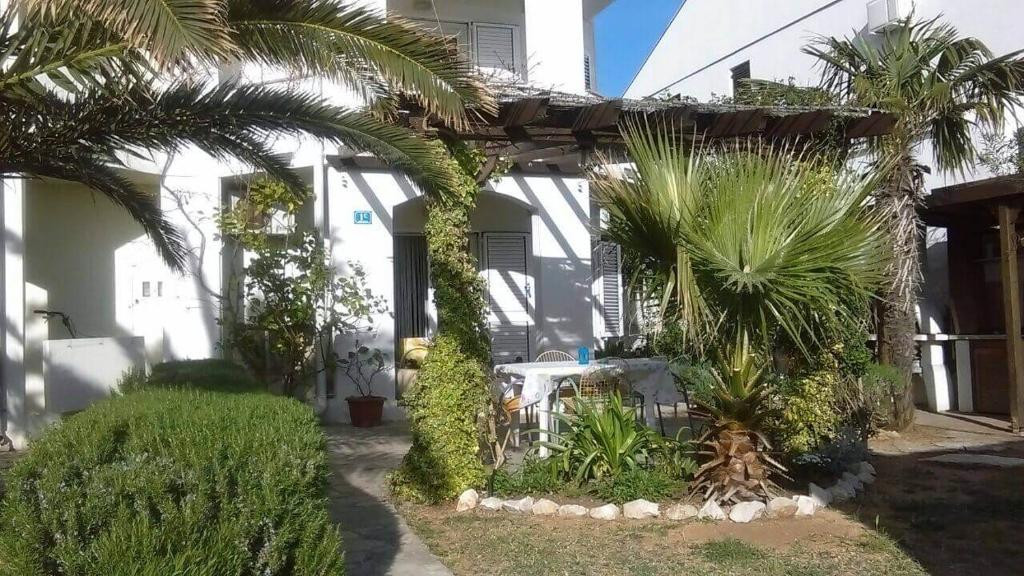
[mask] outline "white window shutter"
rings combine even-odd
[[[585,90],[593,90],[592,73],[592,65],[591,58],[589,54],[584,54],[584,70]]]
[[[622,296],[621,273],[621,249],[616,243],[601,241],[597,242],[596,256],[598,264],[598,269],[600,313],[604,323],[604,332],[607,337],[616,337],[622,335]]]
[[[475,24],[475,48],[478,66],[482,68],[505,70],[512,72],[516,70],[515,28],[508,26],[485,24]]]

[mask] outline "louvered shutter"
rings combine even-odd
[[[492,340],[492,355],[496,363],[514,362],[518,358],[529,360],[530,324],[530,312],[529,295],[531,290],[527,267],[528,237],[520,234],[493,234],[484,234],[486,262],[485,276],[487,284],[489,315],[489,324]]]
[[[617,244],[602,241],[598,242],[595,256],[598,263],[598,275],[600,295],[601,315],[604,323],[605,335],[609,337],[621,336],[622,313],[621,262],[621,250]]]
[[[584,54],[584,70],[585,90],[593,90],[592,75],[592,68],[591,59],[589,54]]]
[[[487,24],[475,24],[475,48],[478,67],[503,70],[515,72],[516,68],[515,31],[513,27]]]

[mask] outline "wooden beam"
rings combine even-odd
[[[1000,204],[997,209],[998,213],[1001,254],[1000,259],[1006,339],[1011,428],[1014,433],[1020,433],[1022,428],[1022,416],[1024,416],[1024,340],[1021,333],[1021,295],[1017,254],[1020,240],[1015,228],[1021,209],[1005,204]]]
[[[579,146],[572,144],[564,144],[566,145],[541,147],[532,150],[528,150],[506,156],[508,160],[515,163],[524,162],[538,162],[562,157],[579,150]]]
[[[499,120],[502,125],[506,128],[522,127],[541,118],[546,115],[550,98],[546,97],[538,97],[536,98],[527,98],[519,100],[515,102],[502,111]]]
[[[587,132],[600,129],[612,127],[617,125],[622,106],[622,100],[611,100],[588,106],[580,110],[574,122],[572,129],[573,132]]]

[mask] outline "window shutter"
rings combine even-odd
[[[604,324],[606,336],[613,337],[622,336],[621,321],[622,298],[621,279],[621,251],[619,246],[611,242],[602,241],[597,244],[597,257],[599,270],[601,314]]]
[[[481,68],[500,69],[515,72],[516,68],[515,35],[513,27],[483,24],[474,24],[477,63]]]
[[[589,91],[593,89],[592,80],[592,76],[591,59],[589,54],[584,54],[584,71],[585,89]]]

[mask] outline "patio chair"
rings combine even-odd
[[[549,350],[541,353],[536,357],[535,362],[572,362],[577,359],[569,353],[558,350]]]
[[[534,361],[539,363],[554,362],[573,362],[577,360],[570,353],[559,350],[548,350],[539,354]],[[525,415],[527,424],[533,422],[535,411],[533,405],[525,408]]]
[[[697,429],[694,423],[693,415],[693,411],[696,407],[690,400],[688,389],[687,382],[682,379],[673,367],[678,359],[678,358],[669,362],[669,370],[677,387],[681,393],[686,407],[686,413],[692,439],[697,439]],[[658,407],[659,419],[661,418],[660,407]],[[662,425],[662,432],[664,436],[664,428]]]
[[[624,384],[624,372],[620,366],[596,365],[583,372],[578,385],[570,379],[563,380],[556,392],[551,429],[557,431],[558,420],[554,415],[560,413],[570,413],[574,411],[576,398],[598,402],[610,398],[613,393],[622,391],[623,387],[628,385]]]

